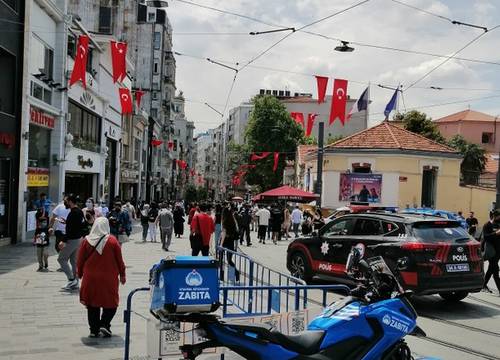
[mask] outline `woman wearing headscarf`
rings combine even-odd
[[[105,337],[111,337],[111,322],[117,310],[119,303],[119,281],[123,285],[126,281],[125,268],[120,245],[116,237],[110,234],[109,220],[103,216],[95,219],[90,233],[81,244],[78,254],[77,267],[77,275],[81,279],[80,302],[87,307],[88,319],[90,330],[90,337],[99,337],[99,332]]]
[[[184,218],[185,214],[183,209],[181,205],[177,203],[173,212],[174,224],[174,230],[175,236],[179,237],[183,235],[184,229],[184,224],[185,220]]]

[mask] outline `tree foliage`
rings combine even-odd
[[[258,96],[253,99],[254,108],[251,113],[245,137],[249,153],[274,152],[280,152],[278,167],[276,172],[273,172],[273,168],[274,160],[272,154],[265,159],[261,160],[255,162],[256,168],[250,170],[246,177],[246,181],[251,185],[258,185],[264,190],[279,186],[282,180],[283,171],[287,157],[293,159],[298,145],[305,143],[304,131],[302,127],[293,120],[283,104],[279,100],[272,96],[267,95],[265,96]]]
[[[463,182],[468,185],[478,185],[480,175],[485,170],[486,159],[485,150],[479,146],[479,145],[467,142],[462,136],[457,134],[449,140],[448,144],[452,147],[459,151],[463,158],[461,165],[461,177]]]
[[[405,113],[397,114],[393,120],[402,121],[405,129],[410,131],[421,135],[427,138],[441,143],[445,143],[446,141],[439,131],[436,125],[425,113],[414,110]]]
[[[208,192],[206,188],[204,187],[198,187],[197,190],[197,201],[199,202],[204,201],[208,199]]]
[[[334,143],[344,138],[344,136],[342,135],[334,135],[336,136],[332,136],[327,139],[326,144],[327,145],[333,144]]]
[[[192,184],[189,184],[186,186],[184,198],[187,204],[197,201],[197,191],[196,187]]]

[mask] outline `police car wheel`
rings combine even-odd
[[[464,291],[454,291],[450,292],[442,292],[438,294],[445,300],[451,302],[457,302],[462,300],[468,296],[468,292]]]
[[[290,269],[291,275],[295,277],[305,281],[306,283],[310,281],[312,277],[310,266],[305,256],[301,252],[297,252],[292,255],[290,262]]]

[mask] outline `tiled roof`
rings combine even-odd
[[[500,156],[496,153],[487,153],[485,154],[486,158],[485,168],[483,172],[486,173],[497,173],[498,167],[498,156]]]
[[[409,150],[446,153],[457,153],[453,148],[428,139],[422,136],[385,121],[380,124],[362,131],[340,140],[324,148],[327,149],[380,149]]]
[[[298,156],[297,160],[299,165],[300,164],[303,163],[305,160],[306,155],[310,152],[315,150],[318,147],[315,145],[299,145],[297,150]]]
[[[470,110],[466,110],[453,114],[449,115],[439,119],[436,119],[435,122],[440,123],[445,123],[461,121],[472,121],[491,122],[495,122],[495,117],[487,114],[469,109]]]

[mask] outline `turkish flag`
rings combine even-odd
[[[273,172],[277,172],[276,171],[278,167],[279,157],[280,153],[278,152],[274,152],[274,159]]]
[[[265,158],[271,154],[271,152],[262,152],[261,155],[257,155],[256,153],[252,153],[250,160],[251,161],[261,160]]]
[[[308,117],[306,131],[305,133],[306,137],[310,137],[311,135],[314,124],[315,118],[319,115],[317,114],[308,114]]]
[[[318,103],[321,103],[325,101],[325,97],[328,83],[328,77],[319,76],[315,76],[317,81],[318,95]]]
[[[80,80],[81,80],[85,89],[86,89],[86,66],[87,62],[88,52],[89,37],[85,35],[80,35],[78,41],[77,51],[74,62],[74,65],[70,79],[69,85],[70,87],[75,83]]]
[[[140,108],[141,99],[145,92],[140,90],[136,90],[135,93],[135,97],[137,105],[137,108]]]
[[[111,41],[111,52],[113,72],[113,82],[116,83],[116,81],[122,81],[126,76],[126,62],[127,44],[123,42],[119,42]]]
[[[154,139],[152,140],[151,141],[151,145],[155,147],[159,147],[163,142],[162,140]]]
[[[299,124],[304,128],[304,114],[299,112],[293,112],[292,111],[291,116],[295,121],[295,122]]]
[[[127,114],[131,114],[133,112],[133,108],[131,94],[129,89],[127,88],[119,88],[120,100],[122,109],[122,113],[123,115]]]
[[[335,120],[338,116],[343,126],[345,122],[345,117],[347,98],[347,91],[348,81],[341,79],[334,79],[334,88],[333,92],[331,108],[329,120],[330,126]]]

